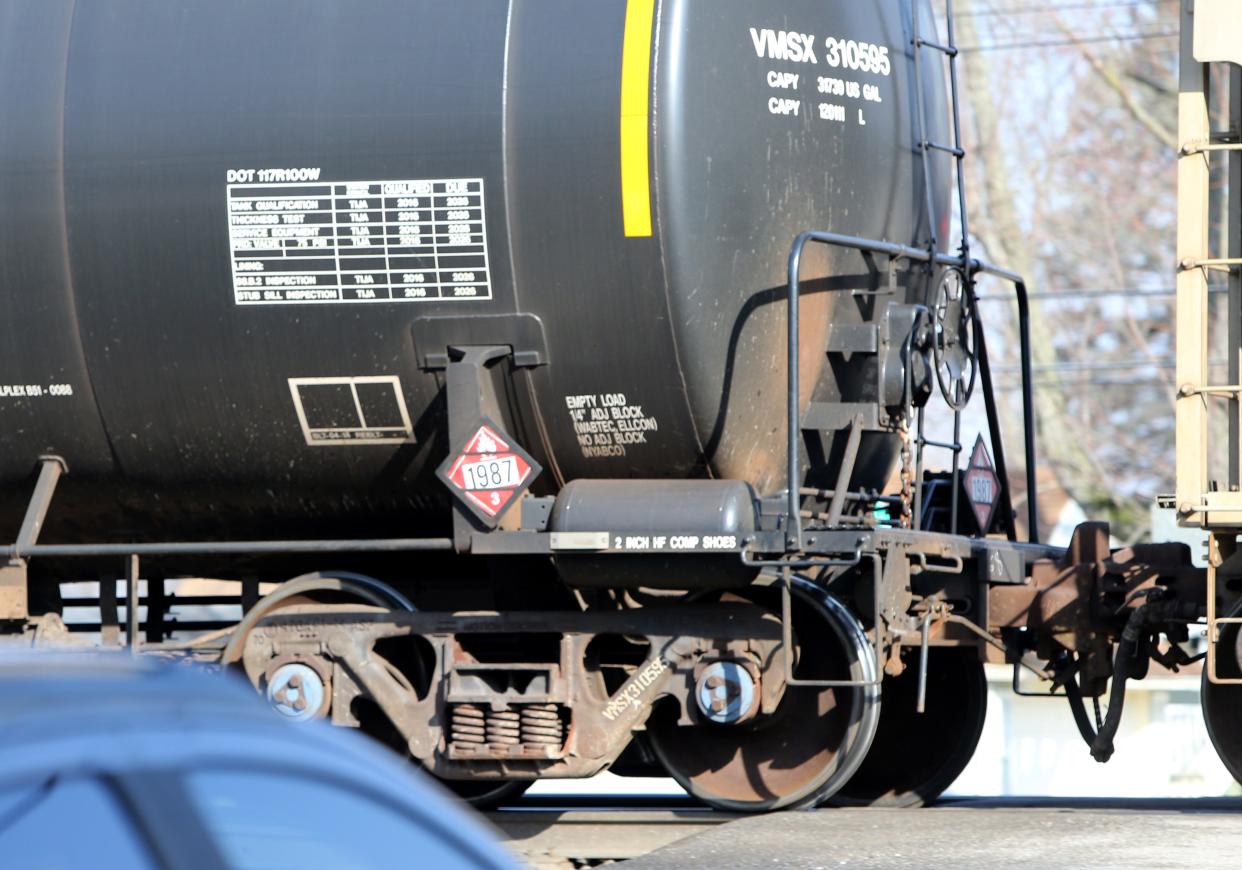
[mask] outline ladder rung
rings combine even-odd
[[[952,442],[944,442],[923,438],[919,438],[917,443],[921,446],[926,446],[945,449],[958,454],[964,450],[962,443]]]
[[[916,37],[914,41],[916,46],[932,48],[943,53],[949,57],[956,57],[958,53],[958,47],[951,45],[945,45],[931,41]]]
[[[929,141],[923,141],[921,144],[924,149],[931,149],[951,154],[957,158],[961,158],[965,156],[965,151],[958,147],[951,146]]]
[[[1221,151],[1242,151],[1242,142],[1214,142],[1210,144],[1187,142],[1180,148],[1180,153],[1185,156],[1190,156],[1199,153]]]
[[[1211,385],[1202,387],[1198,387],[1188,384],[1182,386],[1178,393],[1182,397],[1188,397],[1197,395],[1212,394],[1242,394],[1242,385]]]
[[[1200,268],[1205,268],[1220,271],[1234,271],[1237,267],[1242,266],[1242,258],[1209,258],[1203,259],[1185,258],[1178,265],[1180,270],[1185,271]]]

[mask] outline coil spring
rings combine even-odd
[[[561,746],[564,727],[557,704],[527,704],[521,708],[521,743],[526,744]]]
[[[478,745],[490,744],[508,746],[523,744],[560,746],[564,740],[564,724],[557,704],[522,705],[519,710],[507,709],[496,712],[476,704],[456,704],[451,708],[450,737],[451,742]]]
[[[490,712],[487,718],[486,729],[487,743],[495,745],[518,745],[521,741],[519,715],[517,711],[510,709]]]
[[[452,742],[475,744],[483,744],[487,742],[486,738],[485,713],[479,706],[471,704],[458,704],[453,706],[451,714],[450,738]]]

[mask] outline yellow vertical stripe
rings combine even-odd
[[[652,225],[649,171],[650,89],[652,38],[655,0],[627,0],[621,78],[620,145],[621,185],[625,237],[648,237],[652,235]]]

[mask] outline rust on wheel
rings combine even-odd
[[[975,648],[933,647],[929,649],[925,713],[917,713],[918,671],[918,650],[909,650],[906,669],[897,677],[885,678],[882,689],[884,701],[877,733],[865,760],[850,781],[828,801],[837,806],[917,807],[932,801],[951,785],[968,764],[979,742],[986,714],[987,688],[983,666]]]
[[[673,715],[655,716],[647,725],[654,751],[670,775],[690,794],[711,805],[727,810],[760,811],[816,805],[841,786],[863,760],[878,720],[879,697],[877,689],[856,687],[831,688],[788,686],[776,711],[743,724],[678,726]],[[874,681],[876,672],[874,658],[861,627],[843,605],[806,580],[794,580],[792,618],[796,679]]]
[[[437,778],[439,782],[451,791],[458,797],[477,809],[489,809],[509,803],[517,799],[533,784],[533,780],[497,780],[493,779],[453,780]]]
[[[281,610],[323,602],[353,602],[399,610],[411,611],[415,608],[403,595],[391,587],[373,578],[350,572],[314,572],[301,575],[283,583],[270,593],[259,600],[232,631],[229,641],[221,655],[220,662],[225,665],[234,665],[241,661],[246,642],[252,630],[265,618]]]

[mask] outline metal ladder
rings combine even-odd
[[[963,165],[965,154],[962,144],[959,105],[959,93],[956,63],[959,52],[955,42],[952,0],[946,0],[946,44],[923,38],[920,28],[920,0],[912,0],[912,34],[915,99],[918,125],[916,146],[920,153],[923,172],[929,252],[934,255],[943,240],[937,239],[936,215],[932,188],[930,152],[936,151],[952,155],[956,174],[958,211],[961,230],[960,258],[965,264],[970,262],[969,229],[966,205]],[[936,51],[949,60],[953,144],[939,143],[931,139],[928,130],[922,52],[924,48]],[[941,442],[927,439],[925,429],[926,408],[921,406],[917,412],[914,515],[913,524],[916,529],[922,525],[924,451],[926,447],[946,449],[953,455],[950,520],[950,533],[957,534],[960,480],[961,432],[961,408],[954,408],[953,442]],[[969,269],[963,269],[964,291],[971,309],[975,305],[973,272]],[[932,292],[929,280],[928,295]],[[931,307],[931,299],[925,302]]]

